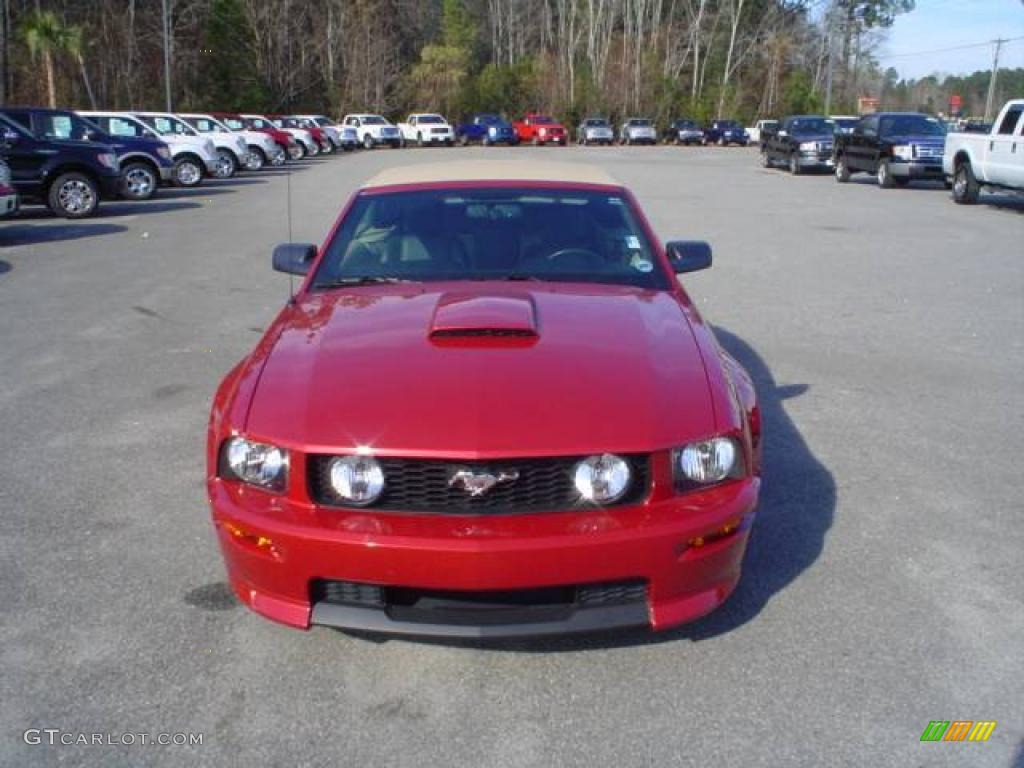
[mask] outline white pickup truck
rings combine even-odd
[[[455,139],[455,132],[443,116],[435,113],[414,113],[409,115],[406,121],[398,123],[398,127],[405,142],[414,142],[421,147],[430,144],[444,144],[450,147],[454,145]]]
[[[380,115],[359,113],[346,115],[342,120],[343,126],[355,128],[360,141],[366,149],[371,149],[380,144],[387,144],[394,148],[401,148],[405,143],[401,133],[397,127]]]
[[[950,133],[946,135],[943,159],[943,170],[947,180],[951,180],[953,198],[957,203],[970,204],[977,202],[982,187],[987,186],[1020,192],[1024,192],[1024,99],[1015,99],[1008,102],[1002,109],[989,134],[971,133]]]

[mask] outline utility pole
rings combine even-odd
[[[992,70],[986,102],[984,121],[990,122],[993,107],[993,103],[995,96],[1000,52],[1003,43],[1007,41],[1001,38],[993,41],[995,46],[994,53]]]
[[[171,79],[171,35],[170,33],[171,29],[169,4],[169,0],[162,0],[163,34],[164,69],[165,91],[165,107],[167,112],[172,112]]]
[[[827,48],[826,83],[824,113],[828,117],[831,113],[831,109],[833,78],[833,27],[834,13],[835,9],[834,4],[830,3],[827,18]]]

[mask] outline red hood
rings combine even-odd
[[[368,287],[311,295],[283,312],[270,333],[281,333],[267,360],[252,402],[246,430],[251,435],[311,451],[348,450],[367,445],[382,455],[462,456],[573,455],[603,451],[640,452],[665,448],[714,433],[715,425],[705,369],[684,312],[673,295],[625,287],[461,282]]]

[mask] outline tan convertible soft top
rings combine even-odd
[[[397,185],[454,182],[493,181],[558,182],[621,186],[621,184],[602,169],[588,165],[562,162],[516,161],[458,161],[443,163],[411,164],[384,170],[363,184],[363,189]]]

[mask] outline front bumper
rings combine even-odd
[[[893,176],[897,178],[932,180],[945,180],[941,158],[934,162],[904,161],[894,158],[890,162],[890,170]]]
[[[562,633],[640,624],[659,630],[698,618],[721,605],[737,584],[760,485],[759,478],[749,478],[704,491],[615,508],[540,514],[479,516],[402,514],[326,508],[268,494],[215,478],[208,481],[213,517],[232,589],[243,603],[268,618],[303,630],[314,624],[426,636],[498,637]],[[318,601],[313,590],[323,579],[398,589],[457,591],[463,593],[526,590],[641,581],[646,587],[639,602],[599,606],[577,605],[557,617],[542,621],[408,621],[391,604],[372,608]],[[713,539],[725,526],[729,532]]]
[[[800,151],[797,155],[797,160],[801,168],[830,168],[834,167],[834,162],[832,150],[813,151]]]

